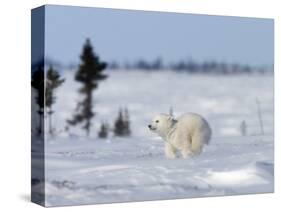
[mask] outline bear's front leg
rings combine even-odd
[[[175,159],[176,158],[175,149],[172,145],[167,142],[165,145],[165,154],[167,158],[171,159]]]

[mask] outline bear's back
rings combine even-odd
[[[177,127],[183,129],[189,129],[187,130],[191,133],[193,133],[199,130],[199,131],[204,130],[202,131],[206,130],[210,131],[210,129],[209,125],[205,119],[201,116],[199,114],[193,113],[187,113],[185,114],[184,114],[177,119]]]

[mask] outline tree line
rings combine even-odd
[[[140,59],[134,62],[126,62],[123,64],[113,61],[108,64],[108,68],[114,70],[124,69],[127,70],[138,70],[153,71],[166,70],[170,70],[178,72],[194,73],[213,74],[248,74],[257,73],[264,74],[269,72],[273,70],[273,67],[256,67],[248,65],[244,65],[236,63],[231,63],[221,62],[214,60],[199,62],[192,60],[180,60],[176,62],[173,62],[169,64],[163,62],[163,60],[159,57],[154,60],[150,61],[144,60],[145,59]]]

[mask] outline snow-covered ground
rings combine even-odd
[[[95,105],[94,109],[97,114],[94,118],[91,136],[87,138],[79,127],[71,128],[69,132],[64,132],[66,118],[70,118],[80,97],[76,91],[80,85],[73,81],[73,72],[69,71],[64,73],[66,81],[56,94],[58,98],[54,108],[54,125],[58,134],[54,137],[47,136],[45,147],[46,206],[50,206],[101,203],[181,198],[273,192],[274,183],[273,100],[273,75],[265,75],[212,76],[208,75],[191,75],[166,71],[158,72],[123,71],[111,71],[107,80],[100,83],[98,90],[94,94]],[[210,144],[200,156],[188,159],[180,159],[170,160],[165,158],[163,150],[163,142],[148,130],[147,125],[155,114],[162,112],[168,113],[171,106],[176,117],[186,112],[195,112],[201,114],[209,121],[213,131],[213,137]],[[96,138],[101,121],[107,121],[112,125],[120,107],[127,107],[130,114],[132,136],[128,138],[118,138],[111,136],[105,140]],[[260,103],[265,134],[261,136],[256,101],[257,97]],[[241,136],[239,127],[243,119],[247,125],[247,136]],[[39,180],[33,186],[39,190],[42,185]],[[36,154],[36,145],[34,145],[33,154]]]

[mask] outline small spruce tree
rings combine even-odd
[[[98,137],[101,138],[107,138],[108,137],[108,133],[109,127],[107,123],[106,122],[102,122],[100,129],[100,131],[98,133]]]
[[[114,127],[114,132],[115,136],[126,137],[124,136],[129,136],[131,133],[130,128],[130,124],[128,110],[125,109],[124,111],[121,109],[120,108],[118,115],[118,116],[115,122]]]
[[[46,100],[45,101],[46,107],[48,108],[47,113],[49,117],[49,133],[52,134],[53,134],[52,120],[52,115],[54,112],[52,109],[53,104],[55,103],[56,97],[54,96],[54,92],[64,81],[64,79],[61,79],[59,73],[51,66],[50,66],[47,72],[46,88],[45,95]]]
[[[114,127],[114,132],[115,136],[123,136],[124,125],[124,121],[123,114],[122,110],[120,108],[118,115],[118,116],[115,122]]]
[[[35,89],[37,93],[36,102],[38,106],[38,108],[37,112],[39,116],[39,125],[37,129],[37,133],[39,136],[42,135],[43,131],[43,125],[44,107],[44,65],[40,63],[32,73],[31,86]]]
[[[101,62],[98,56],[94,53],[93,48],[89,39],[86,39],[86,42],[83,48],[81,57],[81,63],[78,70],[75,75],[75,80],[83,84],[79,91],[84,97],[82,101],[78,103],[76,111],[72,119],[68,120],[69,125],[76,125],[79,123],[85,122],[82,128],[85,130],[88,137],[90,133],[91,121],[95,114],[93,111],[93,92],[98,86],[98,82],[102,80],[106,79],[106,75],[103,72],[107,65],[105,62]]]
[[[129,136],[131,134],[130,123],[129,113],[127,108],[125,108],[124,113],[124,134],[125,136]]]

